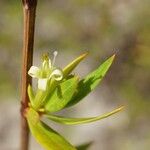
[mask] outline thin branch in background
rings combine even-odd
[[[29,140],[29,132],[27,122],[23,114],[24,114],[24,110],[28,107],[28,102],[27,87],[29,83],[30,85],[32,81],[31,79],[27,74],[28,71],[32,64],[33,56],[34,35],[35,18],[36,10],[37,0],[22,0],[23,5],[24,23],[24,29],[23,46],[23,54],[22,71],[22,84],[21,102],[21,141],[20,150],[28,150]]]

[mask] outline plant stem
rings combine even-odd
[[[28,125],[25,117],[24,114],[25,109],[28,107],[28,103],[29,101],[27,93],[27,88],[28,84],[31,84],[31,79],[28,75],[27,73],[32,64],[33,56],[34,35],[35,18],[36,10],[37,0],[22,0],[23,5],[24,23],[24,29],[23,46],[23,54],[22,71],[22,76],[21,99],[21,141],[20,150],[28,150],[29,140],[29,134]]]

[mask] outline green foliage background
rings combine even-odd
[[[37,63],[40,54],[48,51],[58,50],[60,59],[59,62],[63,64],[66,59],[70,60],[87,50],[90,51],[89,59],[86,63],[92,68],[100,63],[105,58],[115,53],[117,54],[116,60],[107,76],[104,80],[102,86],[107,86],[107,89],[104,95],[104,103],[109,106],[115,106],[121,104],[125,105],[126,109],[122,117],[121,124],[117,129],[109,128],[105,135],[101,135],[103,139],[98,141],[100,146],[103,141],[103,149],[108,150],[136,150],[140,149],[149,150],[150,146],[150,123],[149,119],[150,111],[149,107],[150,103],[150,50],[150,9],[149,11],[150,0],[139,1],[141,0],[119,0],[121,1],[113,0],[108,1],[102,0],[44,0],[46,1],[39,0],[37,11],[35,39],[35,54],[34,61]],[[0,6],[1,10],[0,17],[0,94],[1,102],[2,103],[8,99],[15,99],[19,102],[20,90],[21,62],[23,18],[21,1],[15,0],[0,0]],[[82,67],[78,69],[85,74],[84,69]],[[103,88],[96,90],[104,90]]]

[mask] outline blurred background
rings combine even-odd
[[[51,122],[50,125],[66,137],[69,141],[75,145],[79,145],[87,142],[94,141],[89,150],[150,150],[150,144],[150,80],[150,1],[148,0],[84,0],[39,0],[37,10],[35,37],[34,60],[34,65],[39,65],[41,58],[41,54],[48,52],[51,54],[56,49],[59,53],[56,62],[57,66],[63,67],[72,60],[86,51],[90,52],[89,56],[78,66],[75,72],[82,77],[97,67],[106,59],[115,53],[116,57],[115,61],[112,66],[107,75],[96,90],[89,95],[80,103],[73,107],[61,112],[62,115],[76,117],[94,116],[108,112],[121,105],[125,105],[124,111],[109,118],[92,124],[73,126],[64,126]],[[19,150],[20,130],[20,117],[19,112],[20,98],[22,46],[23,28],[23,18],[21,0],[1,0],[0,3],[0,76],[0,150]],[[32,137],[30,147],[35,150],[43,150]]]

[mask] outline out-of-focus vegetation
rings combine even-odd
[[[150,111],[149,107],[150,105],[150,49],[150,8],[149,10],[150,0],[99,0],[49,0],[41,1],[39,0],[37,11],[35,39],[35,54],[44,52],[48,50],[58,50],[64,56],[68,54],[72,55],[81,53],[89,49],[91,60],[93,59],[95,65],[99,64],[100,58],[103,59],[115,52],[117,55],[116,60],[108,75],[103,83],[109,86],[107,90],[107,94],[106,99],[111,98],[110,100],[106,102],[108,105],[122,103],[126,105],[126,113],[128,120],[122,127],[117,130],[108,130],[107,135],[103,135],[104,150],[150,150],[150,123],[149,119]],[[23,23],[21,1],[15,0],[11,1],[5,0],[1,0],[0,3],[1,10],[0,17],[0,89],[0,95],[1,99],[5,99],[9,96],[19,98],[20,92],[20,88],[21,58]]]

